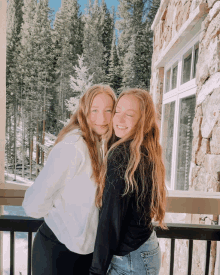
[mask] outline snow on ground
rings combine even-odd
[[[16,232],[15,251],[15,275],[27,275],[27,245],[28,245],[27,241],[27,237],[25,238],[18,238]],[[7,232],[3,234],[3,264],[4,274],[2,275],[9,275],[10,273],[10,234],[11,233]],[[22,233],[26,235],[28,234],[26,233]]]
[[[27,275],[27,258],[28,238],[28,233],[24,232],[16,232],[15,235],[15,275]],[[3,275],[9,275],[10,273],[10,232],[4,232],[3,235],[3,268],[4,272]],[[25,212],[22,206],[4,206],[4,215],[26,216]],[[33,239],[35,238],[34,237],[36,233],[33,233]]]
[[[8,173],[5,171],[5,181],[8,183],[19,184],[28,185],[32,185],[33,183],[33,181],[26,178],[24,178],[18,175],[16,175],[16,181],[14,181],[14,174]]]

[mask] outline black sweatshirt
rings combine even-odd
[[[150,216],[147,217],[147,222],[144,221],[143,216],[143,211],[137,211],[135,192],[129,194],[122,197],[125,189],[125,182],[124,177],[129,161],[129,150],[130,140],[117,147],[108,157],[106,180],[103,196],[103,205],[100,211],[98,228],[97,233],[94,251],[92,264],[90,268],[90,275],[105,275],[112,259],[113,255],[124,256],[137,249],[150,237],[153,229]],[[145,204],[145,209],[149,216],[152,181],[152,166],[148,160],[148,158],[142,158],[144,161],[144,179],[148,187],[148,198]],[[134,175],[141,193],[141,174],[139,169],[140,165],[139,165]],[[147,155],[146,149],[142,149],[143,152]]]

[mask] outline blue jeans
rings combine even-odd
[[[157,237],[154,229],[152,233],[147,241],[136,250],[124,256],[113,256],[111,263],[108,270],[107,275],[145,275],[158,275],[160,270],[161,262],[161,251]]]

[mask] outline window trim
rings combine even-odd
[[[170,60],[165,64],[164,71],[164,78],[162,106],[161,129],[161,134],[163,131],[164,117],[165,105],[175,100],[174,124],[173,136],[172,157],[171,166],[172,164],[171,179],[171,187],[166,185],[168,190],[175,190],[177,177],[177,170],[176,172],[178,161],[178,150],[179,136],[178,132],[180,120],[180,107],[181,99],[191,96],[196,94],[197,85],[196,84],[196,78],[192,79],[193,73],[194,62],[195,48],[199,43],[199,37],[200,31]],[[192,57],[190,78],[192,78],[188,82],[181,84],[182,77],[183,61],[184,56],[192,47]],[[172,89],[172,78],[173,68],[178,62],[177,83],[177,87],[165,93],[166,83],[166,74],[169,69],[171,69],[170,84]],[[160,139],[160,143],[162,144],[162,133]]]

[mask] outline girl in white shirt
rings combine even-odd
[[[55,275],[64,274],[85,275],[89,274],[89,268],[91,264],[98,223],[98,210],[95,204],[95,198],[102,160],[107,150],[107,145],[105,142],[112,134],[112,112],[116,99],[115,93],[108,85],[95,85],[88,89],[80,100],[78,109],[72,116],[68,125],[63,128],[58,136],[54,146],[49,155],[46,164],[32,186],[28,188],[25,194],[24,200],[22,205],[27,215],[36,218],[44,217],[44,223],[39,229],[34,240],[32,252],[32,275]]]

